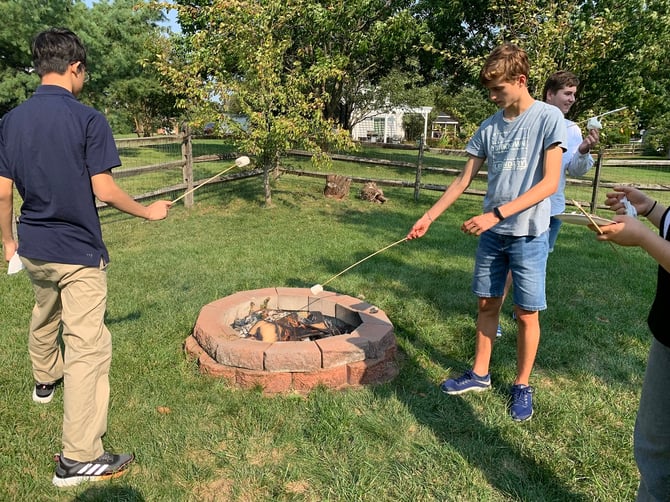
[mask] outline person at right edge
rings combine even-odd
[[[121,164],[110,126],[102,114],[76,100],[86,81],[86,51],[79,38],[68,29],[53,28],[37,34],[32,45],[33,64],[41,84],[30,98],[6,114],[0,122],[0,227],[5,259],[9,262],[17,251],[33,286],[35,301],[30,324],[28,342],[34,380],[33,401],[44,405],[52,400],[59,381],[63,381],[63,406],[62,445],[52,483],[59,487],[75,486],[85,481],[95,481],[120,476],[134,459],[134,454],[113,454],[103,450],[102,437],[106,432],[110,390],[109,376],[112,354],[112,337],[104,322],[107,298],[107,266],[110,258],[104,243],[95,198],[125,213],[150,220],[160,220],[167,216],[171,201],[156,201],[146,207],[134,200],[115,183],[110,170]],[[18,242],[14,240],[12,225],[14,184],[23,201],[18,222]],[[60,339],[65,347],[61,352]]]
[[[653,338],[651,342],[634,431],[634,454],[640,475],[640,481],[637,496],[637,502],[670,502],[670,393],[667,388],[670,383],[670,325],[665,311],[670,304],[670,210],[637,189],[630,187],[615,187],[613,192],[608,193],[604,203],[618,214],[612,219],[617,223],[599,227],[603,233],[596,236],[597,240],[614,242],[623,246],[638,246],[647,252],[658,264],[656,292],[647,320]],[[632,215],[627,215],[627,203],[631,204],[637,212],[659,229],[658,234]]]
[[[479,236],[472,289],[479,300],[475,339],[475,355],[472,367],[459,377],[446,379],[440,387],[443,392],[452,395],[489,390],[491,385],[490,365],[507,275],[511,271],[515,286],[513,293],[518,330],[517,345],[517,373],[510,391],[510,415],[515,422],[529,420],[533,414],[533,390],[529,382],[540,340],[539,311],[546,309],[545,283],[550,213],[550,196],[558,190],[562,155],[566,147],[567,133],[562,113],[557,107],[533,99],[528,90],[529,61],[526,52],[515,45],[507,43],[493,49],[480,72],[479,81],[488,90],[490,99],[501,109],[482,123],[466,147],[468,158],[464,168],[439,199],[413,226],[406,238],[411,239],[422,237],[436,218],[456,201],[470,184],[486,160],[488,178],[483,214],[472,217],[462,224],[461,230],[468,235]]]

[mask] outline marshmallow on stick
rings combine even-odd
[[[173,204],[180,200],[184,197],[205,185],[209,183],[215,179],[236,167],[242,167],[247,166],[250,162],[249,156],[242,156],[237,158],[232,166],[228,167],[219,173],[218,173],[202,183],[191,189],[175,199],[171,203]]]

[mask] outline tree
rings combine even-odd
[[[241,130],[230,123],[229,128],[237,131],[240,144],[246,151],[256,156],[257,163],[263,167],[266,203],[271,204],[269,175],[283,153],[290,148],[300,147],[313,152],[315,162],[327,162],[327,152],[333,145],[338,148],[351,147],[351,141],[346,131],[355,100],[383,76],[403,52],[394,52],[394,48],[405,47],[411,37],[407,27],[416,25],[407,12],[397,9],[400,2],[375,0],[362,2],[293,0],[266,0],[250,3],[235,0],[223,1],[204,1],[178,2],[179,19],[184,35],[176,41],[171,51],[164,52],[160,70],[185,97],[179,102],[183,107],[197,106],[209,113],[222,112],[233,95],[240,111],[249,118],[248,129]]]
[[[536,97],[540,98],[543,82],[551,72],[561,69],[573,71],[580,76],[579,99],[571,111],[571,118],[582,118],[626,105],[629,112],[608,118],[608,122],[626,130],[636,126],[635,112],[639,112],[640,124],[642,128],[655,115],[662,115],[668,108],[668,56],[670,36],[670,2],[666,0],[566,0],[559,2],[552,0],[532,0],[520,2],[502,0],[419,0],[415,7],[415,14],[426,20],[434,39],[428,50],[422,54],[423,74],[429,78],[444,81],[452,90],[467,84],[474,85],[483,60],[493,47],[504,41],[516,42],[528,52],[531,62],[531,81]]]
[[[155,130],[154,126],[175,115],[174,98],[160,84],[160,76],[152,66],[147,65],[157,51],[155,47],[166,36],[157,23],[165,18],[160,10],[149,8],[149,3],[132,0],[115,0],[112,4],[105,0],[96,3],[90,8],[80,0],[55,0],[47,2],[35,0],[0,0],[0,9],[10,22],[0,26],[0,116],[29,97],[40,82],[32,70],[31,41],[38,32],[53,26],[65,26],[77,33],[86,47],[88,54],[87,69],[91,77],[81,96],[82,101],[105,112],[116,132],[127,132],[137,128],[147,132]]]
[[[38,77],[32,73],[31,43],[34,36],[39,32],[51,26],[63,25],[69,14],[72,2],[68,0],[55,0],[47,2],[35,0],[0,0],[0,12],[2,12],[4,22],[0,24],[0,117],[29,97],[39,82]]]
[[[157,24],[166,18],[162,11],[151,6],[149,2],[139,2],[135,0],[101,0],[88,9],[82,4],[75,5],[73,9],[77,9],[77,15],[72,18],[72,27],[80,36],[87,47],[89,55],[91,77],[82,96],[82,100],[104,111],[116,133],[135,131],[139,136],[150,135],[158,127],[163,126],[177,115],[176,99],[167,86],[162,86],[161,77],[152,63],[168,36],[166,30]]]
[[[332,0],[324,2],[314,1],[306,2],[305,22],[302,29],[294,33],[292,50],[306,66],[318,65],[322,61],[334,65],[335,73],[323,81],[319,89],[314,89],[324,98],[326,118],[334,120],[347,130],[353,126],[352,119],[353,114],[361,116],[371,109],[403,103],[410,94],[404,91],[417,88],[423,80],[418,76],[416,54],[427,34],[425,26],[411,15],[410,7],[413,2],[405,0]]]

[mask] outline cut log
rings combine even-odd
[[[339,175],[327,175],[326,180],[326,185],[324,189],[324,195],[329,198],[342,199],[348,196],[352,180],[350,177]]]
[[[366,200],[377,203],[384,203],[387,199],[384,195],[382,190],[378,188],[375,182],[367,182],[361,190],[360,195],[360,199]]]

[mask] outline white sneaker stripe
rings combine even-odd
[[[94,475],[101,475],[109,466],[109,464],[102,464],[104,465],[100,465],[99,469],[95,470]]]
[[[91,466],[91,465],[92,464],[88,463],[84,465],[77,471],[77,474],[81,475],[85,475],[87,471]]]
[[[77,472],[78,475],[83,475],[94,476],[99,475],[105,471],[109,466],[109,464],[96,464],[88,463],[83,466]]]

